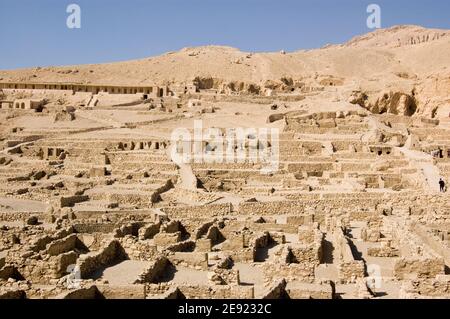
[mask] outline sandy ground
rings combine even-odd
[[[11,198],[0,198],[0,211],[11,212],[41,212],[46,210],[48,206],[47,204],[41,201],[28,200]]]
[[[174,272],[172,282],[176,284],[182,284],[203,285],[207,285],[208,283],[207,271],[197,270],[192,269],[184,267],[178,266],[177,268],[176,266],[176,271]]]
[[[92,277],[96,279],[100,278],[107,281],[112,285],[122,285],[133,284],[134,282],[150,263],[146,261],[125,260],[115,265],[109,267],[103,270],[96,272]]]
[[[262,270],[258,265],[254,265],[243,263],[235,263],[233,268],[239,270],[241,285],[250,285],[254,286],[255,298],[257,298],[263,293],[264,289],[264,278]]]

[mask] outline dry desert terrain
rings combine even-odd
[[[41,67],[0,72],[0,298],[218,298],[310,298],[314,299],[383,298],[450,298],[450,206],[448,189],[439,182],[450,183],[450,31],[408,25],[382,29],[351,39],[347,43],[296,52],[251,53],[228,47],[210,46],[184,49],[151,58],[107,64]],[[173,139],[180,129],[188,135]],[[175,155],[188,155],[180,162]],[[207,132],[217,132],[214,141]]]

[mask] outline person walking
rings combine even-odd
[[[439,183],[440,188],[440,192],[445,192],[445,183],[442,178],[440,178]]]

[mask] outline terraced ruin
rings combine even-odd
[[[322,299],[341,298],[450,298],[450,193],[440,189],[439,180],[450,182],[450,82],[449,31],[406,26],[373,32],[342,45],[304,52],[255,54],[219,47],[190,48],[153,59],[106,65],[0,71],[0,140],[0,298],[135,298],[142,299],[203,298],[302,298]],[[238,128],[267,128],[279,133],[268,141],[250,133],[231,152],[244,151],[244,160],[200,161],[194,157],[180,164],[172,156],[186,140],[174,142],[172,132],[181,127],[194,134],[195,122],[201,121],[204,129],[218,128],[222,133]],[[263,171],[264,164],[248,155],[253,150],[277,151],[276,170]],[[223,160],[222,150],[205,140],[194,155],[216,155]],[[442,52],[429,61],[429,52]],[[153,81],[140,80],[154,73]],[[374,64],[361,67],[370,58]]]

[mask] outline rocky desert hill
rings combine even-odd
[[[0,71],[0,81],[55,82],[69,82],[107,84],[165,84],[170,85],[194,81],[201,90],[211,88],[253,94],[266,94],[271,91],[287,93],[318,86],[335,86],[339,97],[359,104],[377,113],[390,110],[408,115],[423,114],[431,117],[448,115],[449,108],[450,68],[450,30],[426,29],[426,28],[408,25],[382,29],[354,38],[342,45],[332,45],[319,49],[292,52],[262,53],[242,52],[231,47],[211,46],[183,49],[178,52],[170,52],[161,56],[131,61],[105,64],[58,67],[40,67],[10,71]]]

